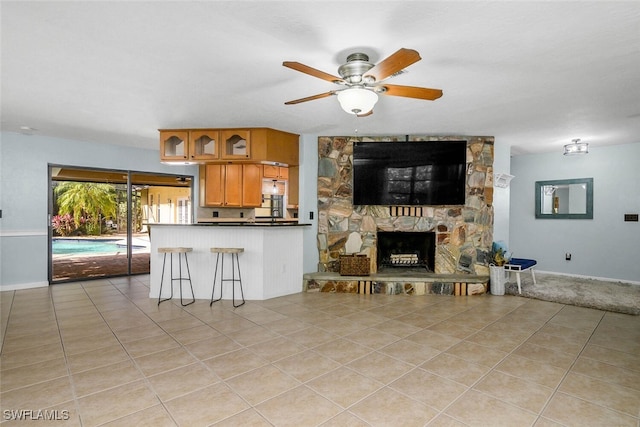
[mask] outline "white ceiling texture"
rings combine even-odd
[[[499,1],[490,2],[426,1],[42,1],[1,1],[1,128],[5,131],[29,133],[87,141],[156,148],[159,128],[240,127],[270,127],[301,134],[336,135],[390,135],[420,134],[496,136],[497,143],[511,145],[512,155],[562,150],[563,145],[578,137],[594,146],[640,142],[640,1],[561,2]],[[334,75],[349,53],[364,52],[374,64],[401,48],[417,49],[422,58],[388,83],[443,89],[444,95],[436,102],[382,95],[370,117],[357,118],[342,111],[335,96],[289,106],[284,102],[341,88],[334,84],[281,66],[283,61],[296,61]]]

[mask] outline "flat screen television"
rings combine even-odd
[[[466,188],[466,157],[467,145],[466,141],[407,141],[403,142],[355,142],[353,149],[353,205],[465,205]]]

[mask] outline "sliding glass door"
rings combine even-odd
[[[156,222],[171,223],[192,222],[192,177],[139,172],[83,168],[55,165],[49,165],[50,186],[49,209],[50,222],[49,231],[49,283],[55,283],[118,276],[149,273],[149,224]]]

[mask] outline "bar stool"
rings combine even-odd
[[[174,281],[180,281],[180,301],[182,306],[187,306],[195,302],[195,297],[190,274],[187,256],[187,252],[192,252],[193,248],[183,247],[163,247],[158,249],[158,253],[163,253],[163,264],[160,288],[158,300],[158,307],[161,302],[169,300],[173,298],[173,285]],[[165,273],[164,274],[167,254],[170,254],[170,270],[171,282],[170,280],[171,293],[169,298],[161,299],[162,295],[162,289]],[[192,292],[192,301],[185,304],[183,301],[183,281],[188,281]],[[173,270],[173,254],[178,253],[178,263],[179,273],[178,277],[174,277]],[[187,277],[182,277],[182,259],[183,255],[187,271]]]
[[[228,281],[232,282],[232,303],[234,307],[239,307],[245,303],[242,286],[238,254],[244,252],[244,248],[219,248],[215,247],[210,249],[211,253],[216,253],[216,264],[214,274],[212,294],[210,306],[215,302],[222,300],[223,290],[223,282]],[[232,279],[224,278],[224,254],[231,254]],[[220,298],[214,299],[218,267],[221,260],[220,289]],[[242,299],[241,303],[236,305],[235,301],[235,283],[238,282],[240,286],[240,291]],[[235,277],[234,259],[238,274],[238,280]],[[219,259],[222,254],[222,260]]]

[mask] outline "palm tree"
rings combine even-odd
[[[64,182],[55,188],[55,193],[57,197],[58,210],[60,214],[72,214],[77,228],[81,223],[82,217],[87,221],[89,234],[100,234],[101,230],[101,222],[103,218],[115,217],[116,213],[116,193],[114,187],[109,184],[75,182]]]

